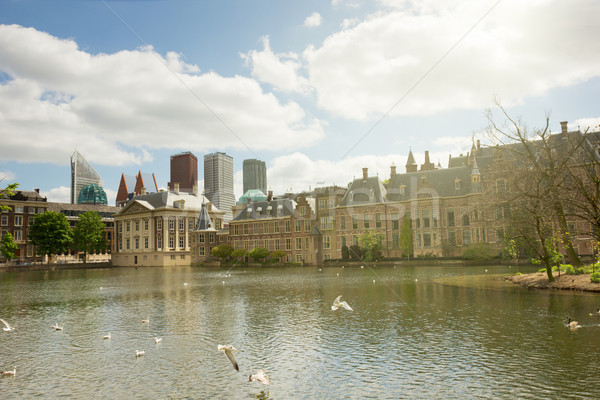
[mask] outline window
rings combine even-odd
[[[33,225],[34,221],[35,221],[35,217],[30,216],[28,219],[28,224],[29,226]]]
[[[415,210],[414,214],[415,226],[416,228],[420,228],[421,226],[420,222],[421,223],[419,210]]]
[[[432,213],[433,227],[437,227],[438,221],[438,209],[434,207],[432,210]]]
[[[328,199],[328,207],[329,209],[333,209],[334,207],[334,199]]]
[[[326,208],[325,205],[325,203],[326,205],[325,200],[319,200],[319,210],[322,210]]]
[[[287,250],[291,250],[291,238],[286,238],[285,241],[285,249]]]
[[[320,220],[320,228],[323,230],[325,230],[327,225],[327,217],[321,217]]]
[[[244,224],[243,227],[243,233],[244,235],[248,235],[249,231],[248,228],[248,224]]]
[[[302,256],[299,254],[297,254],[296,257],[296,261],[297,263],[301,263],[302,261]]]
[[[172,218],[170,218],[168,222],[169,225],[168,226],[171,231],[175,229],[175,220]]]
[[[421,235],[420,233],[416,233],[415,235],[416,241],[416,247],[420,248],[421,246]]]
[[[356,230],[357,228],[358,230],[358,223],[356,215],[352,215],[352,229]]]
[[[234,225],[234,235],[239,235],[239,225]]]
[[[452,209],[448,209],[446,210],[447,214],[447,226],[451,227],[455,226],[454,210]]]
[[[304,206],[300,206],[300,215],[304,216],[306,213],[306,207]]]
[[[455,179],[454,184],[455,182],[455,188],[456,190],[460,189],[460,181],[461,183],[460,179],[456,178],[458,179]]]
[[[135,221],[135,231],[139,231],[139,221]]]
[[[139,249],[139,238],[136,237],[135,240],[135,249]]]
[[[17,226],[22,226],[23,224],[23,217],[21,216],[15,215],[14,220],[14,225]]]
[[[370,225],[370,216],[368,214],[364,214],[363,217],[363,223],[364,229],[369,229]]]
[[[275,239],[274,246],[275,250],[280,250],[280,239]]]
[[[302,225],[302,221],[300,220],[296,220],[295,223],[295,232],[301,232]]]
[[[325,249],[329,249],[331,248],[330,237],[331,236],[324,236],[323,239],[323,248]]]
[[[397,232],[393,233],[392,234],[392,247],[395,248],[399,248],[399,233],[395,233]]]
[[[456,246],[456,238],[455,231],[448,231],[448,244],[451,246]]]
[[[36,211],[35,207],[28,207],[28,213],[31,214],[35,214],[35,209]]]
[[[263,232],[264,234],[268,234],[270,233],[269,230],[269,226],[270,224],[266,222],[263,225]]]
[[[286,234],[288,232],[290,232],[290,220],[286,220],[285,223],[285,230]]]
[[[423,228],[429,228],[430,226],[430,221],[429,210],[422,210],[422,214]]]
[[[496,193],[501,193],[506,191],[507,189],[507,187],[504,179],[500,179],[496,180],[496,185],[495,189]]]
[[[184,236],[180,236],[179,239],[179,247],[180,249],[184,249],[185,247],[185,238]]]
[[[15,209],[14,210],[15,214],[23,214],[24,207],[20,206],[15,206]]]
[[[199,254],[200,256],[204,256],[205,254],[205,248],[203,246],[199,246],[198,248],[199,250]]]
[[[423,246],[426,247],[431,247],[432,242],[431,241],[431,234],[428,232],[424,232],[423,235]]]
[[[274,224],[274,233],[279,233],[280,231],[279,225],[279,221],[275,221]]]
[[[380,213],[376,213],[375,216],[376,228],[381,228],[382,226],[381,219],[381,215]]]
[[[162,238],[163,237],[159,236],[157,238],[157,247],[159,250],[162,249]]]
[[[130,222],[127,222],[126,225],[126,232],[129,232],[130,230]]]
[[[170,249],[174,249],[175,247],[175,241],[173,236],[169,236],[169,247]]]
[[[470,225],[470,221],[468,209],[464,208],[461,210],[462,216],[462,225],[464,226],[468,226]]]
[[[185,219],[181,218],[180,220],[179,218],[179,228],[180,232],[184,232],[185,230]]]
[[[392,230],[398,230],[399,228],[399,217],[398,213],[392,213],[391,216]]]
[[[149,221],[150,220],[146,219],[144,221],[144,230],[146,230],[146,232],[149,228]]]
[[[296,245],[295,249],[297,250],[301,250],[302,248],[302,238],[296,238],[295,243],[295,247]]]
[[[346,223],[345,216],[341,216],[340,219],[340,229],[341,229],[345,230],[346,228]]]
[[[347,246],[346,242],[346,238],[345,236],[341,236],[341,246],[344,247],[342,246]]]
[[[194,218],[189,218],[188,221],[188,229],[189,231],[194,230]]]
[[[310,232],[310,220],[306,219],[305,222],[305,232]]]
[[[40,214],[45,212],[46,211],[42,208],[37,208],[37,213]]]
[[[150,238],[146,237],[144,239],[144,248],[147,249],[149,248],[149,239]]]
[[[353,235],[352,237],[353,245],[357,246],[358,244],[358,237],[357,235]]]
[[[162,230],[162,219],[160,218],[158,219],[157,220],[157,230],[160,230],[158,231]]]
[[[8,215],[2,215],[1,218],[1,225],[3,226],[7,226],[8,224]]]
[[[203,234],[199,234],[199,243],[204,243],[205,241],[205,235]]]
[[[22,241],[22,230],[18,229],[15,229],[14,232],[14,240],[17,241]]]
[[[463,232],[463,245],[467,245],[471,244],[471,231],[468,229],[464,229]]]
[[[129,250],[130,248],[130,240],[128,237],[126,240],[126,249]]]

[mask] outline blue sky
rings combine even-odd
[[[202,155],[221,150],[234,157],[235,197],[241,196],[242,163],[245,158],[259,158],[267,163],[268,185],[275,193],[306,190],[320,183],[346,185],[365,168],[385,179],[393,162],[402,173],[410,148],[420,164],[427,149],[433,161],[447,167],[448,157],[469,151],[473,137],[486,144],[487,110],[494,107],[493,98],[498,98],[512,116],[521,117],[530,127],[541,126],[549,113],[552,131],[560,130],[560,121],[569,121],[569,128],[598,126],[600,82],[600,3],[594,0],[478,1],[461,0],[297,1],[82,1],[8,0],[0,2],[0,178],[3,184],[17,181],[25,191],[37,188],[52,201],[69,202],[70,156],[76,148],[99,172],[112,205],[122,173],[155,172],[160,188],[169,182],[169,155],[191,150],[199,159],[199,187],[203,187]]]

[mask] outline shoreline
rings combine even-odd
[[[510,275],[505,277],[504,279],[515,284],[518,284],[527,288],[557,290],[565,290],[600,293],[600,283],[592,283],[590,280],[590,274],[570,275],[561,272],[560,277],[557,271],[553,274],[555,281],[550,283],[546,273],[535,272],[521,275]]]

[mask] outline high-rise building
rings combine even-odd
[[[170,159],[170,181],[168,185],[170,190],[174,190],[174,183],[179,183],[179,191],[192,193],[194,188],[198,183],[198,162],[197,157],[190,152],[185,152],[174,155],[172,155]]]
[[[205,196],[219,209],[225,212],[224,220],[228,221],[232,219],[232,208],[235,204],[233,173],[233,158],[221,152],[216,152],[204,156],[204,184]]]
[[[265,162],[257,159],[247,159],[243,161],[243,192],[245,193],[251,190],[257,189],[266,195],[267,191],[266,167]]]
[[[71,158],[71,198],[70,200],[71,204],[78,204],[79,194],[84,187],[90,184],[95,184],[102,188],[103,188],[103,184],[99,174],[97,172],[83,157],[76,149]]]

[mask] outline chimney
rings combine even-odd
[[[478,138],[477,143],[477,150],[481,149],[480,148],[480,141]]]
[[[194,184],[192,189],[194,197],[198,197],[199,194],[198,189],[198,185],[196,184]]]
[[[179,183],[174,183],[173,186],[174,186],[173,191],[177,194],[179,194]]]
[[[367,180],[368,176],[368,168],[362,168],[363,172],[363,180]]]
[[[561,127],[561,133],[564,134],[568,132],[568,127],[567,129],[568,121],[562,121],[561,123],[560,121]]]
[[[139,194],[144,195],[146,194],[146,187],[142,187],[141,189],[141,193]]]
[[[34,190],[38,195],[40,190],[39,188],[35,188]]]
[[[274,191],[270,190],[268,192],[267,198],[267,202],[270,202],[273,198],[273,192]]]
[[[392,164],[391,169],[390,179],[394,178],[396,175],[396,166]]]

